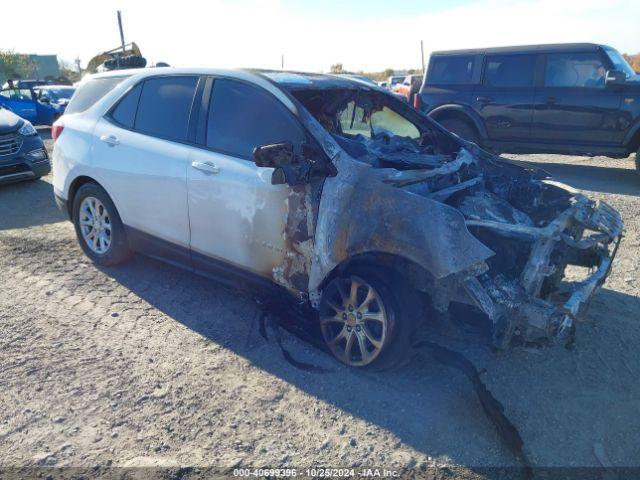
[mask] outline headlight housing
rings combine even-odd
[[[38,148],[27,153],[27,157],[34,162],[38,162],[43,161],[48,159],[47,154],[44,148]]]
[[[25,120],[23,126],[19,129],[18,133],[23,136],[28,136],[37,135],[37,131],[36,130],[30,122]]]

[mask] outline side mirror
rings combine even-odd
[[[276,168],[280,166],[293,163],[295,159],[295,156],[293,146],[290,142],[281,143],[259,146],[253,149],[253,155],[256,165],[262,167],[267,167]]]
[[[309,183],[312,178],[319,176],[337,176],[337,171],[332,163],[323,161],[321,153],[312,145],[306,143],[302,144],[302,152],[298,155],[294,152],[293,145],[289,142],[258,146],[252,151],[256,166],[274,168],[271,179],[272,185],[286,184],[291,186]]]
[[[47,97],[43,97],[38,100],[42,103],[49,104],[51,103],[51,100]]]
[[[617,70],[609,70],[606,75],[605,80],[605,85],[609,86],[610,85],[620,85],[626,83],[626,75],[624,72]]]

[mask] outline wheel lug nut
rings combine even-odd
[[[353,308],[352,304],[351,306],[350,304],[348,308],[350,312],[352,312],[354,308]]]
[[[347,320],[347,315],[348,314],[344,313],[342,315],[343,320]]]
[[[361,312],[357,312],[357,318],[360,319],[362,318],[362,314]]]
[[[356,327],[356,331],[359,332],[361,331],[361,328],[358,324]]]
[[[348,326],[347,327],[347,332],[351,332],[352,331],[352,327]]]

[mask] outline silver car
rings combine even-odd
[[[609,272],[623,228],[619,214],[607,205],[566,190],[532,168],[492,155],[457,137],[380,87],[338,76],[265,71],[156,68],[96,75],[83,81],[60,121],[54,127],[54,190],[59,204],[74,223],[79,243],[89,257],[101,265],[120,263],[135,251],[158,257],[223,282],[262,289],[279,298],[283,294],[312,311],[330,351],[341,361],[353,367],[386,368],[405,362],[425,320],[448,312],[453,304],[465,305],[487,318],[497,349],[519,342],[571,342],[575,320]],[[568,282],[564,271],[570,266],[580,266],[584,277]]]

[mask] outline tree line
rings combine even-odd
[[[36,61],[28,55],[17,53],[11,50],[0,49],[0,79],[37,79],[38,71],[38,66]],[[68,62],[59,59],[58,62],[60,73],[60,78],[50,80],[59,81],[63,79],[67,82],[75,82],[80,80],[80,73]],[[48,80],[50,79],[38,79],[41,80]]]
[[[375,81],[383,81],[387,80],[390,76],[394,76],[396,71],[392,68],[388,68],[382,71],[376,72],[365,72],[361,70],[355,71],[345,70],[342,63],[337,63],[330,66],[330,73],[335,74],[356,74],[364,76],[371,79]],[[407,69],[402,71],[404,75],[421,74],[423,73],[421,69]]]

